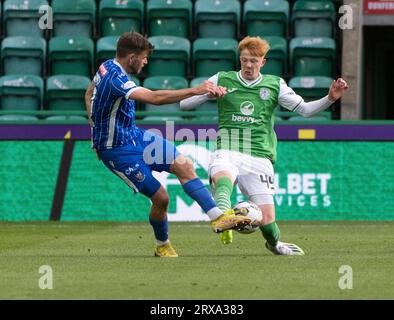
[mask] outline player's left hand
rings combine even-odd
[[[215,86],[212,91],[208,93],[208,98],[211,99],[220,98],[224,96],[227,92],[227,89],[225,87],[219,86]]]
[[[346,90],[348,89],[348,85],[344,79],[340,78],[337,78],[339,79],[333,81],[330,88],[329,92],[328,97],[330,101],[335,101],[341,98]]]

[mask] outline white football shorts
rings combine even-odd
[[[274,176],[274,170],[272,164],[269,159],[255,157],[234,151],[220,149],[212,153],[208,169],[209,178],[211,178],[217,173],[221,171],[229,171],[237,182],[242,193],[247,196],[262,195],[275,195]]]

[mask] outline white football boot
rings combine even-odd
[[[303,255],[305,254],[303,250],[301,248],[294,244],[281,242],[278,242],[276,246],[272,246],[267,241],[265,245],[268,250],[269,250],[276,255]]]

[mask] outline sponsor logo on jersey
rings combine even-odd
[[[107,73],[108,72],[103,63],[99,68],[99,71],[102,77],[104,77]]]
[[[253,117],[247,116],[243,116],[232,114],[232,121],[237,122],[244,122],[253,123],[255,122],[255,118]]]
[[[270,93],[271,93],[269,89],[267,88],[262,88],[260,91],[260,98],[263,100],[268,100],[270,97]]]
[[[134,82],[130,81],[126,81],[128,82],[122,84],[121,87],[126,90],[131,88],[135,86]]]
[[[240,109],[241,113],[247,116],[253,114],[254,110],[254,104],[252,102],[248,101],[244,101],[240,106]]]

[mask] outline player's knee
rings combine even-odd
[[[183,156],[179,156],[176,160],[173,165],[173,172],[178,178],[191,179],[196,177],[196,174],[193,165],[192,161],[188,158]]]
[[[169,197],[168,193],[164,190],[164,192],[161,190],[160,190],[151,198],[152,204],[152,205],[159,209],[165,210],[166,211],[168,207],[169,203]]]

